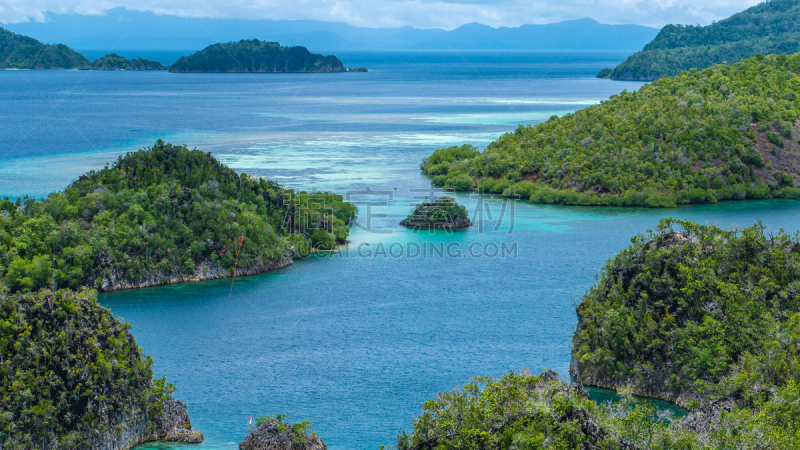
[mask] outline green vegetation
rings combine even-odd
[[[424,202],[416,206],[409,214],[405,220],[401,222],[401,225],[414,228],[463,228],[471,226],[467,209],[463,205],[459,205],[452,197],[440,197],[431,202]]]
[[[436,185],[458,190],[472,189],[550,204],[671,207],[680,204],[746,199],[799,198],[800,150],[797,120],[800,115],[800,59],[799,55],[758,56],[730,66],[719,66],[701,71],[690,71],[646,85],[636,92],[624,92],[594,106],[533,126],[523,126],[502,136],[481,153],[469,146],[440,149],[424,160],[421,167]]]
[[[165,432],[161,420],[165,402],[170,401],[174,386],[163,380],[152,380],[152,359],[143,355],[129,332],[129,326],[114,319],[108,310],[98,305],[91,291],[78,294],[63,289],[53,295],[47,291],[9,296],[0,292],[0,447],[8,450],[39,448],[58,449],[99,448],[101,443],[120,438],[123,431],[142,436]]]
[[[795,0],[771,0],[759,4],[727,19],[705,26],[691,26],[669,25],[663,28],[655,39],[640,52],[633,55],[613,70],[611,78],[623,80],[655,80],[665,75],[671,76],[692,68],[703,69],[718,64],[731,64],[759,54],[792,54],[800,51],[800,30],[796,27],[800,20],[800,4]]]
[[[656,231],[636,238],[605,267],[597,285],[586,294],[578,308],[579,323],[574,339],[574,355],[581,377],[589,384],[605,384],[612,388],[630,384],[637,392],[660,397],[692,408],[705,401],[735,395],[740,402],[751,405],[771,396],[765,389],[784,386],[800,380],[800,362],[797,358],[800,326],[800,235],[790,236],[782,232],[766,234],[761,223],[737,232],[670,219],[662,221]]]
[[[597,78],[611,78],[612,72],[613,74],[613,69],[609,68],[605,68],[600,71],[596,77]]]
[[[129,60],[117,54],[106,54],[105,56],[93,62],[91,68],[93,70],[165,70],[168,68],[156,61],[148,60],[140,57],[132,60]]]
[[[292,47],[284,47],[274,42],[265,42],[254,39],[222,44],[215,44],[187,57],[182,57],[170,67],[170,72],[209,72],[213,73],[248,72],[342,72],[346,71],[341,61],[335,56],[326,56],[310,53],[306,48],[298,46]]]
[[[800,398],[800,389],[793,384],[776,391],[771,400],[760,404],[758,410],[734,408],[727,412],[715,416],[714,425],[706,429],[693,422],[675,420],[663,411],[657,411],[651,402],[634,400],[630,390],[623,390],[622,400],[612,405],[598,405],[589,399],[581,386],[564,384],[552,371],[536,376],[511,372],[498,379],[478,377],[461,390],[441,393],[423,404],[423,414],[413,421],[412,434],[400,433],[397,444],[397,450],[473,450],[610,449],[630,450],[647,449],[673,450],[728,449],[752,450],[761,449],[796,449],[800,431],[797,403]]]
[[[113,166],[87,173],[62,192],[52,194],[42,202],[27,198],[0,201],[0,276],[12,291],[31,291],[43,288],[77,288],[84,286],[107,289],[148,284],[156,284],[209,275],[228,276],[236,265],[239,273],[254,273],[283,265],[293,257],[308,255],[312,235],[329,244],[345,242],[349,233],[348,222],[357,212],[356,207],[335,194],[298,192],[284,189],[274,182],[237,174],[214,159],[210,154],[158,141],[153,147],[120,157]]]
[[[91,64],[88,59],[63,44],[53,45],[46,45],[35,39],[16,34],[0,27],[0,69],[69,69],[88,68]]]

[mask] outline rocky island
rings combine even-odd
[[[451,197],[436,198],[433,202],[424,202],[416,206],[409,216],[399,224],[403,226],[416,229],[454,229],[467,228],[472,225],[466,207],[460,205]]]
[[[304,47],[286,47],[274,42],[266,42],[255,39],[235,42],[215,44],[189,56],[182,57],[170,67],[170,72],[177,73],[315,73],[348,72],[342,62],[335,56],[324,56],[320,54],[313,54]],[[362,68],[354,71],[367,71]]]
[[[275,417],[258,418],[256,425],[249,434],[239,445],[239,450],[326,450],[327,446],[322,439],[316,436],[312,431],[312,422],[304,421],[293,424],[285,422],[286,415],[279,415]]]
[[[421,167],[435,185],[459,191],[474,190],[528,200],[533,203],[570,205],[672,207],[683,204],[752,199],[800,198],[800,95],[800,54],[757,56],[732,65],[684,72],[680,76],[663,78],[632,92],[624,91],[597,105],[534,125],[524,125],[502,136],[481,152],[469,146],[440,149],[424,160]]]
[[[4,449],[58,449],[101,448],[111,450],[127,450],[144,442],[161,441],[195,443],[203,441],[203,435],[192,429],[185,404],[172,398],[175,387],[164,379],[153,379],[152,359],[144,356],[129,331],[129,325],[117,321],[108,310],[98,305],[92,291],[77,293],[67,290],[7,295],[4,286],[0,285],[0,416],[0,445]]]
[[[511,372],[499,378],[479,377],[459,390],[444,392],[423,404],[423,414],[412,422],[413,430],[398,437],[397,450],[497,448],[659,449],[795,449],[800,439],[797,404],[800,400],[800,247],[799,236],[767,231],[761,223],[735,232],[666,218],[655,230],[637,237],[604,268],[597,283],[581,300],[577,308],[579,322],[573,338],[572,385],[550,372],[537,375]],[[635,399],[634,394],[668,400],[691,410],[684,419],[657,412],[653,403]],[[618,390],[622,398],[619,403],[603,405],[589,400],[584,384]]]
[[[285,189],[274,182],[239,174],[218,162],[211,154],[158,141],[155,146],[122,156],[112,165],[84,175],[62,192],[52,194],[42,201],[26,198],[0,200],[0,280],[13,292],[58,288],[78,289],[86,287],[107,291],[226,277],[255,274],[291,265],[294,258],[307,257],[315,246],[344,243],[349,233],[348,223],[357,214],[357,208],[339,195],[321,192],[310,193]]]
[[[16,34],[0,27],[0,69],[26,69],[33,70],[76,69],[87,68],[91,66],[90,61],[81,54],[62,44],[54,45],[46,45],[35,39],[29,37]]]
[[[91,70],[167,70],[168,68],[159,62],[141,58],[141,57],[130,60],[114,53],[115,54],[108,54],[92,63]]]

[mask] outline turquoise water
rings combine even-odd
[[[346,251],[313,257],[278,271],[252,277],[176,285],[100,295],[100,302],[129,322],[139,345],[156,360],[155,372],[179,386],[175,396],[187,402],[193,425],[207,436],[202,449],[235,449],[244,436],[248,417],[289,412],[290,419],[314,421],[316,433],[334,450],[374,448],[393,443],[400,429],[408,429],[422,402],[440,391],[453,389],[477,374],[499,375],[510,370],[551,368],[566,376],[575,321],[574,305],[593,282],[602,265],[634,237],[669,216],[725,226],[747,226],[760,219],[770,228],[799,229],[800,205],[793,201],[737,202],[663,210],[541,206],[458,193],[457,198],[473,212],[477,226],[461,232],[412,232],[397,225],[425,194],[430,181],[419,173],[418,162],[439,146],[467,143],[485,145],[520,122],[531,123],[592,104],[624,89],[635,90],[641,85],[593,79],[598,69],[620,62],[626,55],[601,54],[417,53],[405,54],[372,53],[341,55],[347,66],[369,66],[371,73],[312,76],[182,75],[162,73],[0,72],[0,85],[7,97],[0,107],[0,195],[43,194],[64,187],[79,174],[159,138],[208,150],[241,172],[276,179],[291,187],[330,189],[349,195],[360,204],[361,216]]]

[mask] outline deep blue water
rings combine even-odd
[[[725,226],[746,226],[760,219],[770,228],[799,229],[800,205],[792,201],[738,202],[660,210],[540,206],[461,194],[456,197],[473,211],[485,206],[493,216],[477,215],[480,225],[462,232],[413,233],[397,225],[430,183],[417,169],[421,159],[440,146],[469,143],[482,146],[521,123],[531,123],[591,105],[625,89],[636,90],[641,84],[594,79],[597,70],[620,62],[626,55],[600,54],[418,52],[402,54],[372,53],[341,55],[348,67],[367,66],[372,72],[323,75],[199,75],[109,72],[0,72],[0,195],[41,195],[62,188],[81,173],[160,138],[208,150],[238,170],[278,180],[292,187],[328,189],[342,193],[364,191],[366,185],[385,194],[355,199],[385,201],[368,212],[364,203],[347,252],[300,261],[287,269],[252,277],[178,285],[100,295],[100,302],[131,323],[138,344],[156,360],[155,371],[179,386],[175,396],[187,402],[194,426],[207,436],[200,448],[235,449],[244,436],[248,417],[288,412],[291,419],[313,421],[318,435],[334,450],[374,448],[394,442],[400,428],[408,430],[424,399],[468,382],[473,375],[499,375],[510,370],[551,368],[567,375],[570,341],[576,322],[574,304],[593,283],[603,264],[634,237],[669,216]],[[514,253],[492,256],[505,246]],[[413,256],[425,247],[427,257]]]

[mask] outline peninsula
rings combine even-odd
[[[336,194],[287,190],[274,182],[239,174],[218,162],[211,154],[157,141],[155,146],[122,156],[111,166],[87,173],[62,192],[52,194],[42,201],[26,198],[0,201],[0,280],[13,292],[58,288],[91,288],[107,291],[207,279],[255,274],[287,266],[310,253],[314,245],[344,243],[349,233],[348,222],[357,214],[357,208]]]
[[[62,44],[54,45],[46,45],[35,39],[29,37],[16,34],[0,27],[0,69],[26,69],[33,70],[74,69],[87,68],[91,66],[91,62],[79,53]]]
[[[423,161],[421,167],[435,185],[457,190],[475,190],[549,204],[672,207],[681,204],[751,199],[800,198],[800,143],[800,95],[800,54],[757,56],[732,65],[683,72],[679,76],[662,78],[633,92],[624,91],[597,105],[535,125],[521,126],[492,143],[482,153],[470,146],[439,149]]]
[[[177,73],[311,73],[346,72],[344,65],[336,56],[324,56],[320,54],[313,54],[304,47],[284,47],[274,42],[266,42],[255,39],[236,42],[215,44],[189,56],[182,57],[170,67],[170,72]]]
[[[773,0],[761,3],[731,17],[707,26],[668,25],[661,30],[655,39],[607,74],[611,79],[650,81],[666,76],[678,75],[682,71],[694,68],[701,70],[719,64],[732,64],[760,53],[765,54],[792,54],[800,51],[800,29],[796,26],[800,21],[800,4],[795,0]]]

